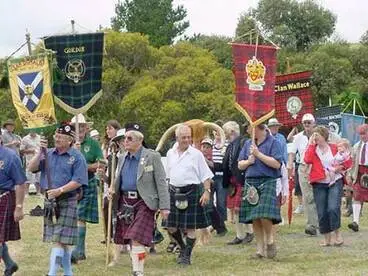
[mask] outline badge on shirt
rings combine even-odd
[[[90,146],[85,146],[84,148],[84,152],[87,153],[90,151]]]
[[[68,161],[67,164],[72,165],[75,161],[75,157],[73,156],[71,156]]]
[[[4,162],[3,160],[0,160],[0,170],[3,170],[4,168],[5,163]]]
[[[153,170],[153,166],[151,165],[144,167],[144,171],[147,172],[152,172]]]

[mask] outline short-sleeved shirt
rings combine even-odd
[[[304,131],[303,131],[294,136],[294,138],[292,143],[289,149],[289,152],[292,153],[296,154],[299,153],[300,157],[300,159],[299,157],[300,163],[304,163],[304,155],[308,145],[309,139],[306,135]]]
[[[16,185],[20,185],[25,183],[27,179],[21,164],[21,161],[19,157],[14,151],[10,149],[0,145],[0,189],[5,190],[14,190]]]
[[[14,141],[18,141],[21,142],[21,140],[20,136],[17,135],[8,131],[9,130],[4,129],[2,133],[2,137],[3,143],[4,145],[10,143]],[[19,146],[11,145],[13,146],[6,146],[9,148],[13,150],[18,154],[19,154]]]
[[[61,187],[65,185],[71,181],[74,181],[82,185],[88,185],[87,164],[85,159],[81,152],[71,147],[66,153],[59,154],[57,148],[52,148],[48,150],[47,154],[48,162],[48,166],[50,174],[51,182],[51,188],[55,189]],[[40,184],[42,189],[48,189],[47,175],[46,171],[45,162],[45,158],[40,163],[41,177]]]
[[[286,164],[287,164],[288,158],[288,154],[287,141],[285,137],[281,134],[280,133],[276,133],[274,136],[276,140],[278,140],[280,143],[283,155],[283,163]]]
[[[81,144],[81,149],[80,149],[86,160],[87,164],[91,164],[96,163],[99,159],[103,159],[103,154],[101,148],[98,143],[97,141],[93,140],[90,136],[86,136],[82,143]],[[94,173],[92,172],[88,172],[88,178],[90,179],[94,177]]]
[[[29,134],[22,138],[20,149],[21,150],[38,150],[40,146],[40,135],[37,134],[33,137]],[[34,157],[35,153],[33,154],[25,154],[26,159],[26,163],[28,166],[28,164],[33,157]]]
[[[199,184],[204,182],[205,180],[210,179],[214,176],[212,172],[208,166],[202,153],[202,152],[191,146],[187,147],[189,148],[179,156],[178,148],[174,146],[173,148],[168,151],[167,156],[167,177],[169,178],[170,184],[177,187],[181,187],[193,184]]]
[[[281,175],[280,169],[275,169],[268,166],[256,157],[255,159],[255,163],[251,165],[246,169],[245,174],[245,178],[252,177],[266,177],[279,178]],[[283,153],[281,147],[280,142],[276,140],[273,136],[268,133],[265,140],[261,144],[257,145],[260,152],[264,154],[277,160],[281,164],[283,160]],[[250,154],[250,147],[252,143],[251,139],[248,139],[245,143],[239,155],[238,160],[239,161],[248,159]]]
[[[141,149],[137,151],[134,155],[129,153],[127,153],[123,166],[121,170],[120,185],[120,190],[125,191],[136,191],[137,189],[137,178],[138,168],[142,150],[142,147]]]

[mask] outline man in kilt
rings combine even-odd
[[[172,149],[167,152],[167,177],[169,182],[170,200],[170,213],[168,219],[163,222],[163,226],[167,227],[172,236],[180,247],[180,253],[176,263],[190,266],[191,263],[191,255],[196,239],[195,230],[208,227],[211,223],[210,214],[211,210],[206,206],[210,199],[211,191],[211,181],[213,174],[208,166],[202,153],[191,145],[192,141],[192,135],[191,128],[185,125],[179,125],[176,129],[175,133],[177,142]],[[186,232],[186,242],[184,242],[182,231]]]
[[[353,165],[346,178],[348,185],[353,187],[353,222],[347,226],[355,232],[359,231],[359,222],[362,205],[363,202],[368,202],[368,124],[364,124],[359,126],[357,130],[360,136],[360,141],[353,146],[352,155]]]
[[[110,187],[109,198],[111,198],[113,189],[115,189],[114,198],[114,207],[117,212],[117,220],[114,241],[117,244],[131,244],[131,250],[130,255],[132,263],[133,276],[141,276],[144,272],[144,264],[146,253],[145,246],[149,247],[152,244],[155,221],[155,214],[158,209],[163,219],[166,219],[169,213],[169,196],[165,173],[161,158],[159,153],[146,148],[142,145],[144,138],[141,126],[137,124],[125,124],[125,130],[124,147],[126,151],[123,155],[119,157],[116,175],[115,187]]]
[[[3,146],[1,131],[0,133],[0,259],[4,260],[5,268],[4,275],[9,276],[18,270],[18,265],[10,258],[8,247],[6,242],[11,241],[20,240],[20,235],[19,222],[23,217],[23,205],[25,190],[26,177],[23,170],[19,156],[12,150]]]
[[[64,271],[64,275],[73,275],[71,263],[71,246],[76,245],[78,238],[78,230],[77,223],[78,219],[77,206],[77,190],[82,186],[88,186],[87,165],[85,159],[79,150],[72,147],[75,133],[72,125],[66,123],[58,127],[54,136],[55,148],[51,148],[46,151],[47,141],[42,140],[40,152],[30,161],[28,169],[33,172],[41,170],[41,188],[45,193],[44,231],[43,238],[43,242],[53,242],[54,245],[51,251],[49,269],[48,275],[55,276],[60,266],[62,266]]]
[[[255,142],[250,139],[246,141],[239,155],[238,166],[240,170],[245,170],[245,181],[242,202],[240,212],[240,222],[245,223],[253,223],[257,246],[256,258],[261,258],[265,257],[272,258],[276,257],[276,248],[272,228],[273,224],[277,224],[281,222],[280,208],[277,203],[276,188],[276,179],[282,176],[280,170],[283,158],[283,154],[280,142],[273,137],[266,129],[266,125],[262,124],[254,127],[255,135]]]
[[[76,263],[80,260],[86,260],[85,249],[86,223],[93,223],[95,224],[99,222],[98,203],[97,178],[96,180],[95,173],[99,165],[98,160],[103,159],[102,151],[98,143],[88,135],[89,127],[92,123],[86,121],[85,117],[81,113],[72,118],[71,122],[74,127],[78,115],[79,135],[80,146],[80,150],[86,160],[88,167],[88,185],[82,187],[82,197],[78,202],[78,243],[72,253],[72,262]]]

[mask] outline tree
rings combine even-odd
[[[361,37],[360,42],[361,44],[368,45],[368,29]]]
[[[184,33],[184,32],[189,26],[189,22],[184,20],[187,14],[186,10],[181,4],[175,8],[173,6],[173,0],[124,0],[124,2],[120,1],[116,4],[115,9],[116,16],[112,18],[112,28],[117,31],[125,30],[129,32],[136,32],[148,35],[151,45],[158,47],[165,45],[171,45],[174,39]]]

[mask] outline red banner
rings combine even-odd
[[[232,49],[234,64],[233,70],[236,84],[236,98],[235,107],[244,115],[251,125],[257,125],[267,120],[273,116],[275,111],[275,100],[274,102],[275,90],[276,62],[276,48],[270,46],[258,45],[256,50],[256,45],[238,44],[232,44]]]
[[[310,71],[301,72],[276,76],[275,95],[275,110],[276,108],[275,116],[284,126],[293,127],[301,123],[302,116],[306,113],[313,113],[314,111],[313,100],[311,88],[311,78],[312,72]]]

